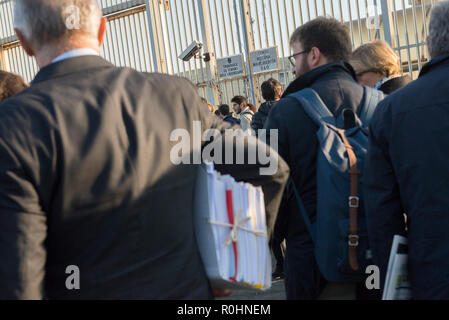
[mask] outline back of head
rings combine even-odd
[[[429,48],[430,54],[432,58],[445,54],[449,54],[449,1],[443,1],[436,4],[432,10],[431,15],[429,27]]]
[[[401,68],[399,56],[396,53],[385,41],[377,40],[372,42],[362,45],[354,51],[354,52],[350,61],[355,70],[364,71],[370,70],[384,75],[388,77],[391,76],[401,75]]]
[[[226,117],[227,116],[231,114],[229,105],[225,104],[223,104],[218,107],[218,109],[219,113],[224,116]]]
[[[262,83],[261,88],[262,95],[265,100],[268,101],[275,101],[279,99],[280,99],[282,91],[282,87],[281,83],[277,80],[273,78],[271,78],[266,81]]]
[[[352,43],[348,27],[347,27],[338,20],[331,18],[319,17],[303,25],[295,30],[290,39],[290,46],[297,42],[301,42],[303,44],[304,50],[309,50],[313,47],[319,48],[321,53],[327,58],[329,62],[342,60],[343,61],[349,61],[352,53]]]
[[[20,92],[28,87],[24,81],[20,76],[4,71],[0,71],[0,103],[5,100]]]
[[[46,45],[60,45],[67,41],[71,41],[79,37],[97,39],[102,13],[97,0],[15,0],[14,15],[14,25],[32,44],[35,50],[37,50]]]

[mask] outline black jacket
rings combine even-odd
[[[317,68],[296,79],[285,91],[281,100],[277,102],[270,112],[265,129],[278,129],[279,141],[279,153],[286,161],[290,167],[292,177],[303,201],[310,218],[314,221],[316,216],[316,194],[317,190],[316,171],[317,152],[319,144],[316,135],[317,127],[294,98],[288,96],[293,93],[309,87],[317,92],[331,112],[336,114],[345,108],[357,109],[363,98],[363,87],[357,84],[354,71],[349,64],[342,62],[335,62]],[[301,234],[308,234],[306,227],[294,197],[290,193],[289,198],[287,223],[288,227],[287,238]]]
[[[232,125],[240,125],[240,120],[232,116],[232,114],[227,116],[222,120],[225,122],[227,122]]]
[[[173,76],[141,73],[127,68],[117,68],[99,57],[85,56],[57,62],[42,69],[29,88],[0,105],[0,299],[160,299],[207,299],[212,297],[209,285],[196,243],[193,222],[193,203],[198,165],[175,165],[171,151],[179,143],[172,140],[172,133],[176,130],[192,133],[195,123],[201,123],[203,130],[229,128],[204,108],[196,89],[189,81]],[[289,168],[279,158],[279,171],[272,176],[260,176],[261,165],[219,165],[216,170],[264,188],[269,229],[273,227]],[[80,290],[66,290],[66,268],[72,264],[80,268]],[[250,136],[247,148],[254,147],[256,140]],[[192,145],[186,152],[193,152]]]
[[[258,111],[253,117],[251,125],[251,128],[255,131],[257,136],[257,134],[259,129],[263,129],[267,119],[270,111],[272,107],[275,103],[274,101],[268,101],[261,104]]]
[[[385,94],[390,94],[399,89],[405,86],[411,82],[412,81],[410,77],[411,76],[406,75],[404,76],[403,76],[391,79],[385,82],[379,89],[381,91]]]
[[[375,261],[381,268],[384,277],[394,234],[406,234],[403,213],[407,214],[409,249],[409,269],[414,298],[419,299],[449,299],[449,152],[449,82],[447,78],[449,74],[449,53],[434,59],[423,68],[419,78],[405,87],[397,91],[380,103],[371,124],[370,145],[367,156],[365,174],[365,198],[368,230]]]

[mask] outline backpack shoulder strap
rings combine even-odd
[[[297,100],[301,105],[309,117],[313,120],[316,125],[321,126],[326,125],[324,124],[336,125],[336,121],[334,116],[329,110],[320,97],[313,89],[308,88],[290,95],[288,96]]]
[[[359,118],[365,127],[368,127],[371,121],[373,115],[379,102],[384,98],[384,94],[380,91],[364,86],[364,96],[363,101],[361,105],[361,109],[359,113],[360,114]]]

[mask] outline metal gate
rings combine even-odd
[[[253,104],[259,104],[261,99],[259,90],[261,82],[271,77],[276,78],[286,87],[292,80],[291,68],[287,58],[290,54],[289,37],[297,27],[318,16],[332,16],[346,24],[350,30],[354,48],[373,39],[384,39],[393,46],[400,56],[404,72],[409,72],[413,79],[428,58],[425,42],[430,9],[438,0],[230,0],[99,0],[104,16],[108,18],[108,32],[100,54],[115,65],[131,67],[140,71],[168,73],[188,78],[198,86],[200,94],[214,104],[229,103],[233,95],[246,95]],[[22,75],[28,81],[32,80],[38,70],[35,60],[27,57],[14,35],[12,14],[13,0],[0,0],[0,68]],[[279,67],[276,71],[255,73],[251,65],[251,51],[277,47]],[[233,79],[220,79],[217,69],[217,59],[242,54],[244,74]],[[177,58],[194,40],[203,44],[201,54],[187,62]],[[211,59],[204,59],[204,54],[209,54]]]

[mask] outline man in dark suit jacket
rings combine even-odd
[[[432,10],[429,26],[428,47],[432,60],[422,68],[418,79],[392,94],[379,104],[371,122],[369,146],[365,166],[364,187],[368,234],[375,264],[380,267],[382,287],[386,276],[392,243],[395,235],[408,236],[408,268],[413,300],[449,300],[449,196],[449,167],[447,161],[449,157],[449,83],[447,79],[449,72],[449,1],[441,1]]]
[[[57,25],[65,20],[57,18],[68,1],[32,0],[17,0],[15,12],[16,32],[26,52],[35,57],[41,69],[29,88],[0,106],[0,299],[209,299],[213,296],[194,238],[193,213],[194,185],[199,165],[175,165],[170,156],[173,145],[171,134],[176,128],[193,132],[194,121],[198,121],[203,129],[216,128],[220,130],[227,128],[205,110],[195,87],[184,79],[158,74],[143,74],[127,68],[117,68],[97,56],[106,25],[96,0],[79,2],[83,25],[77,30],[66,30]],[[270,228],[273,224],[289,169],[280,158],[278,170],[274,176],[260,176],[261,165],[220,165],[216,169],[264,188]],[[79,286],[70,281],[74,269],[80,272]],[[49,17],[44,25],[40,16]],[[248,145],[258,142],[249,138]]]

